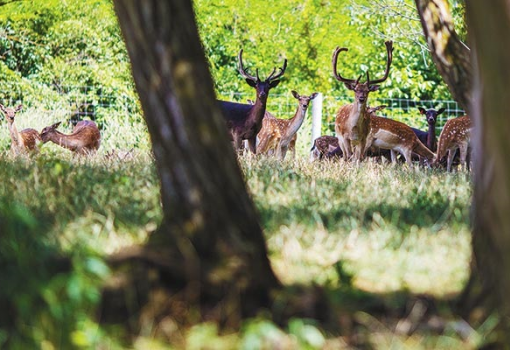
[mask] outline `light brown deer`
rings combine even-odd
[[[408,165],[412,166],[412,154],[414,153],[427,160],[429,165],[434,161],[435,154],[426,147],[418,138],[410,127],[403,123],[390,119],[376,116],[376,112],[386,106],[380,106],[369,110],[370,116],[369,131],[366,142],[365,151],[374,146],[383,149],[391,150],[391,156],[392,162],[396,162],[396,152],[402,153]]]
[[[84,120],[77,123],[73,129],[71,134],[65,134],[57,130],[57,128],[62,122],[58,122],[50,126],[44,128],[41,133],[41,138],[44,143],[50,141],[79,154],[88,154],[95,153],[100,146],[101,136],[98,128],[95,122],[88,120]]]
[[[434,162],[437,165],[446,154],[448,151],[447,164],[447,171],[451,172],[452,164],[457,148],[460,152],[460,163],[462,168],[467,168],[469,171],[469,164],[466,164],[466,159],[468,155],[468,151],[472,126],[471,120],[468,115],[447,120],[441,132],[438,143],[437,156]]]
[[[319,93],[313,93],[309,96],[304,95],[302,96],[293,89],[292,94],[298,101],[298,106],[294,116],[290,119],[281,119],[273,117],[266,112],[266,116],[263,120],[262,124],[262,128],[258,135],[259,141],[257,148],[257,153],[266,153],[270,150],[276,150],[277,158],[281,160],[285,158],[287,151],[291,150],[293,158],[295,158],[295,144],[297,140],[297,133],[305,118],[307,110],[311,100],[313,100]]]
[[[18,105],[16,108],[6,107],[0,103],[0,109],[3,113],[7,121],[11,139],[11,148],[14,153],[17,154],[21,152],[28,151],[38,152],[38,147],[42,140],[38,131],[31,128],[22,129],[19,133],[15,125],[15,117],[18,112],[22,109],[22,104]]]
[[[286,69],[287,63],[286,58],[283,65],[275,75],[276,69],[275,67],[271,74],[264,80],[260,80],[257,68],[256,73],[256,77],[248,74],[242,63],[242,54],[243,50],[240,50],[238,57],[239,63],[239,71],[249,85],[255,88],[257,93],[254,105],[237,103],[225,101],[219,101],[224,116],[226,120],[227,124],[235,150],[240,151],[242,148],[242,140],[248,140],[248,146],[252,153],[256,154],[256,138],[262,126],[262,120],[264,118],[269,90],[277,86]]]
[[[367,110],[368,93],[378,90],[380,86],[375,84],[383,83],[388,77],[392,61],[393,41],[386,41],[387,60],[386,69],[384,75],[381,79],[370,80],[369,74],[367,70],[367,81],[360,84],[361,74],[357,80],[343,78],[337,71],[337,62],[339,53],[349,49],[336,47],[332,58],[333,74],[337,80],[343,82],[347,88],[355,92],[355,98],[353,103],[341,107],[337,113],[335,124],[335,131],[339,140],[339,144],[344,155],[344,159],[350,159],[354,154],[354,159],[358,161],[362,160],[369,128],[370,119]]]

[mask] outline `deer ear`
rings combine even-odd
[[[51,126],[52,129],[57,129],[58,127],[61,123],[60,121],[52,125]]]
[[[250,79],[245,79],[245,80],[248,84],[250,86],[255,88],[256,86],[256,82]]]
[[[377,91],[380,87],[380,85],[371,85],[369,86],[369,90],[370,92]]]
[[[445,110],[445,108],[442,108],[437,111],[437,115],[438,115],[444,112]]]
[[[277,86],[280,82],[280,80],[274,80],[272,81],[271,81],[269,85],[271,89],[272,88],[273,88]]]
[[[354,91],[357,84],[356,83],[352,83],[344,82],[344,86],[345,85],[347,89]]]
[[[296,91],[292,90],[291,92],[293,96],[297,99],[299,99],[300,96],[299,95]]]
[[[315,92],[310,95],[310,99],[312,100],[317,97],[318,93],[316,92]]]
[[[21,110],[23,106],[22,105],[21,103],[20,105],[19,105],[15,108],[15,112],[17,112]]]
[[[420,112],[420,114],[426,114],[426,110],[424,108],[420,107],[418,107],[418,108]]]

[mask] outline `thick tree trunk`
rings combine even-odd
[[[269,290],[279,285],[267,257],[266,246],[253,203],[249,197],[228,136],[224,120],[215,100],[212,81],[201,46],[190,0],[159,1],[155,0],[114,0],[115,7],[131,60],[134,79],[150,134],[158,172],[161,182],[161,197],[164,216],[162,226],[153,234],[145,247],[120,254],[113,261],[129,259],[143,261],[156,268],[164,284],[188,286],[188,295],[195,295],[195,301],[207,302],[212,305],[221,300],[234,312],[242,313],[250,308],[254,309],[267,303]]]
[[[448,6],[448,0],[415,0],[425,37],[434,62],[443,79],[448,86],[453,97],[469,114],[470,108],[472,81],[472,66],[470,60],[470,50],[460,40],[454,29],[453,23]]]
[[[475,66],[473,115],[475,124],[473,135],[475,147],[475,177],[473,251],[480,277],[493,307],[501,316],[501,332],[496,335],[501,348],[510,348],[510,301],[508,294],[510,287],[510,166],[508,155],[510,149],[510,91],[507,86],[510,79],[510,37],[510,0],[493,0],[488,4],[474,0],[466,0],[470,38],[474,47]]]

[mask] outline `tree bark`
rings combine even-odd
[[[115,0],[114,5],[128,50],[134,79],[150,134],[156,164],[161,183],[161,198],[164,217],[160,228],[151,236],[147,245],[118,255],[112,261],[127,260],[142,261],[156,267],[165,285],[187,285],[189,293],[195,295],[194,302],[207,300],[212,306],[221,300],[232,311],[243,312],[263,306],[268,302],[270,289],[279,285],[270,265],[263,235],[254,206],[249,196],[226,130],[226,126],[214,96],[213,85],[201,45],[190,0],[159,1],[155,0]]]
[[[495,338],[502,348],[510,349],[510,300],[508,296],[510,285],[510,218],[510,167],[507,154],[510,150],[510,91],[507,86],[510,79],[510,51],[507,49],[510,45],[510,0],[492,0],[490,5],[476,0],[466,0],[466,6],[470,39],[472,43],[475,68],[473,96],[474,100],[472,111],[475,125],[472,135],[475,146],[475,176],[473,246],[474,256],[481,280],[493,307],[500,315],[501,326]]]
[[[472,70],[470,55],[470,49],[462,43],[455,31],[452,19],[450,14],[447,0],[415,0],[425,37],[434,62],[438,70],[449,89],[453,97],[469,115],[471,104]]]

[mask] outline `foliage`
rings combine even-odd
[[[316,91],[336,95],[346,93],[342,85],[333,78],[331,72],[331,54],[336,46],[348,47],[350,51],[342,54],[339,60],[339,68],[347,77],[355,77],[369,70],[373,76],[383,74],[385,58],[384,40],[395,40],[394,59],[390,79],[383,84],[382,93],[387,97],[421,99],[449,99],[450,95],[437,72],[425,47],[422,36],[416,35],[421,29],[413,1],[405,0],[335,2],[310,0],[299,2],[289,0],[279,1],[269,7],[259,0],[245,1],[241,7],[238,2],[230,0],[217,1],[197,0],[195,6],[203,44],[218,91],[222,97],[229,97],[228,92],[239,92],[252,93],[249,88],[238,76],[236,68],[238,50],[244,48],[244,57],[249,67],[257,68],[266,75],[272,66],[279,65],[284,57],[290,61],[283,84],[287,90],[295,89],[302,93]],[[285,91],[282,85],[277,91]]]

